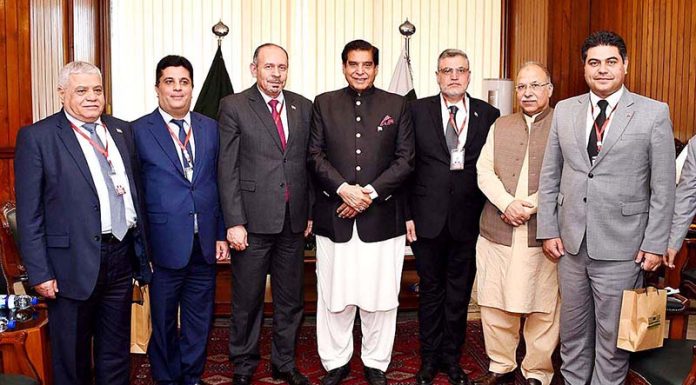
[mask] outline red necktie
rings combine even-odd
[[[278,101],[279,100],[273,99],[268,102],[272,110],[272,116],[275,123],[280,140],[282,149],[285,150],[286,146],[286,139],[283,125],[280,113],[277,109]]]
[[[275,123],[280,140],[283,151],[285,151],[286,147],[286,139],[280,113],[277,109],[278,101],[279,100],[273,99],[268,102],[272,110],[272,116]],[[285,201],[288,202],[289,200],[289,190],[286,182],[285,187]]]

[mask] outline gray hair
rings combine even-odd
[[[442,59],[453,57],[460,56],[467,60],[468,63],[469,59],[467,55],[464,51],[463,51],[459,49],[448,48],[448,49],[443,50],[439,56],[438,57],[436,69],[439,69],[439,64]]]
[[[75,74],[97,74],[101,79],[102,75],[100,69],[94,65],[90,63],[82,61],[75,61],[67,64],[60,70],[59,74],[59,78],[57,88],[60,89],[65,89],[69,82],[70,75]]]
[[[531,66],[535,66],[539,68],[545,73],[547,78],[547,82],[552,85],[551,74],[547,67],[543,63],[536,61],[526,61],[528,62],[523,63],[520,68],[518,72],[518,75],[521,70]]]

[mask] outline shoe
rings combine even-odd
[[[527,378],[525,383],[528,385],[542,385],[542,383],[540,380],[533,378]]]
[[[233,375],[233,380],[232,385],[250,385],[251,383],[252,376],[250,375],[236,374]]]
[[[469,380],[467,375],[461,368],[458,364],[446,364],[441,367],[441,371],[447,374],[448,380],[451,385],[469,385]]]
[[[432,385],[433,381],[439,370],[438,370],[437,366],[434,362],[430,361],[423,361],[419,370],[416,375],[416,385]]]
[[[324,377],[321,382],[322,385],[338,385],[347,377],[350,372],[350,363],[347,363],[343,366],[330,370]]]
[[[272,376],[274,380],[281,380],[286,382],[290,385],[310,385],[308,378],[304,375],[296,368],[294,368],[288,371],[281,371],[275,367],[272,367]]]
[[[503,374],[493,372],[489,372],[474,380],[473,385],[489,385],[510,384],[514,384],[515,379],[514,376],[514,372],[503,373]]]
[[[375,368],[365,367],[364,368],[365,377],[369,385],[387,385],[387,379],[384,371]]]

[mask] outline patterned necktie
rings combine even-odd
[[[450,112],[450,118],[448,121],[446,128],[446,139],[447,145],[450,150],[457,148],[458,142],[458,136],[455,125],[456,125],[456,115],[458,111],[458,107],[453,105],[448,107]]]
[[[286,139],[283,125],[280,113],[277,110],[277,106],[280,101],[273,99],[268,102],[270,106],[272,111],[272,116],[275,123],[280,140],[283,151],[286,149]]]
[[[181,119],[181,120],[177,119],[173,119],[170,121],[179,127],[178,138],[182,145],[186,143],[186,149],[193,162],[193,154],[190,140],[187,144],[186,142],[186,132],[184,128],[185,126],[185,120]],[[186,158],[180,148],[182,159],[182,164],[184,168],[188,167],[187,163]]]
[[[599,154],[599,149],[597,145],[598,139],[596,132],[598,128],[601,129],[606,120],[606,110],[608,106],[608,102],[605,100],[599,100],[597,104],[600,109],[598,116],[597,116],[591,129],[590,135],[587,147],[587,151],[591,161],[593,159]],[[602,136],[604,137],[604,133]]]
[[[112,168],[104,155],[94,148],[108,192],[111,217],[111,233],[120,240],[124,238],[128,230],[125,214],[125,209],[124,196],[117,194],[114,184],[110,176],[112,173]],[[83,127],[90,132],[90,136],[93,141],[104,148],[104,144],[96,132],[96,123],[85,123]]]

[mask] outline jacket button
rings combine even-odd
[[[593,173],[589,173],[588,176],[590,179],[593,178],[594,174],[593,176]]]
[[[283,163],[287,163],[287,159],[285,157],[283,160]]]
[[[99,205],[94,205],[93,208],[95,211],[99,211]]]
[[[359,149],[357,149],[356,152],[356,154],[361,154],[361,150]]]
[[[285,183],[281,183],[280,186],[281,188],[285,186]]]
[[[583,202],[587,202],[587,198],[585,197],[583,197]]]
[[[96,235],[92,238],[96,241],[100,241],[101,240],[101,236],[97,235]]]
[[[355,170],[356,168],[356,171],[360,171],[361,170],[361,166],[356,166]]]
[[[361,121],[361,117],[357,116],[359,117],[356,117],[356,121],[359,122]]]
[[[360,138],[361,137],[361,133],[356,133],[356,138]]]

